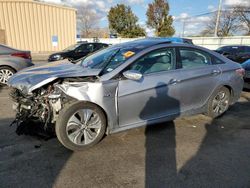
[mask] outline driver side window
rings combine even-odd
[[[175,60],[175,49],[173,48],[163,48],[165,49],[161,49],[150,52],[139,59],[130,67],[130,70],[134,70],[138,71],[142,74],[147,74],[165,71],[171,70],[173,67]]]

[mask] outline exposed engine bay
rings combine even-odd
[[[19,125],[20,123],[31,119],[38,120],[43,123],[44,123],[44,128],[46,129],[49,123],[53,123],[54,121],[55,115],[54,117],[54,112],[58,112],[61,108],[61,98],[52,98],[56,96],[54,88],[50,85],[47,90],[43,88],[39,89],[32,95],[26,95],[26,96],[17,89],[13,89],[10,94],[15,103],[14,102],[13,108],[15,109],[16,113],[16,117],[13,123]]]

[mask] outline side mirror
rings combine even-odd
[[[128,79],[137,81],[141,80],[142,76],[142,75],[139,71],[133,70],[130,70],[123,72],[123,76]]]

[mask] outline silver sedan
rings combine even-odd
[[[73,150],[81,150],[92,146],[100,141],[105,133],[109,134],[141,126],[172,120],[181,116],[202,113],[214,118],[220,116],[234,103],[239,99],[243,84],[244,71],[239,64],[233,62],[217,53],[203,48],[188,44],[174,43],[168,39],[144,39],[112,46],[87,57],[76,65],[65,62],[60,62],[27,69],[13,76],[8,83],[14,89],[11,94],[15,102],[17,117],[15,122],[19,125],[32,120],[43,122],[45,128],[50,126],[54,128],[58,139],[67,148]]]
[[[18,71],[22,69],[33,65],[31,61],[31,56],[30,51],[25,51],[19,50],[0,44],[0,85],[5,85],[11,76]]]

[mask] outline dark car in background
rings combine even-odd
[[[225,46],[221,47],[216,50],[215,51],[234,61],[240,63],[242,63],[250,59],[250,46],[236,45],[231,45],[229,46]]]
[[[0,85],[5,85],[11,76],[18,71],[22,69],[33,65],[32,63],[30,51],[24,51],[12,48],[5,45],[0,44]]]
[[[48,59],[49,62],[61,60],[65,59],[69,59],[70,61],[74,61],[84,57],[91,53],[92,53],[101,49],[104,48],[108,47],[110,45],[103,43],[97,43],[79,42],[79,43],[72,45],[60,52],[55,53],[50,55]]]
[[[250,89],[250,59],[248,60],[242,64],[242,66],[245,70],[244,81],[244,88],[246,89]]]

